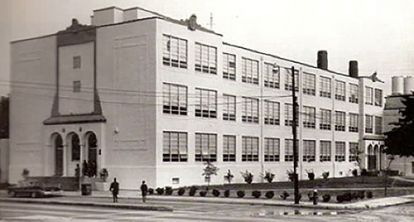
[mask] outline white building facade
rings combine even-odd
[[[122,9],[111,7],[94,11],[91,26],[79,25],[75,19],[66,30],[47,36],[12,42],[10,136],[10,182],[17,182],[24,168],[30,169],[31,175],[48,176],[74,176],[76,165],[85,161],[95,161],[98,169],[108,168],[110,178],[117,177],[123,189],[137,189],[141,180],[146,180],[150,186],[178,186],[204,183],[203,170],[206,161],[211,161],[219,168],[218,175],[212,177],[212,184],[224,183],[224,176],[229,169],[235,176],[233,182],[243,182],[240,172],[249,171],[253,173],[255,182],[261,182],[263,173],[268,170],[276,175],[276,180],[287,180],[289,170],[293,168],[292,126],[292,81],[291,66],[295,68],[298,81],[299,122],[298,126],[299,152],[299,179],[306,179],[307,171],[313,171],[317,177],[328,170],[333,177],[350,176],[352,170],[359,167],[352,149],[360,149],[361,167],[373,170],[382,168],[375,157],[383,144],[382,127],[383,95],[383,83],[374,77],[359,77],[357,61],[350,62],[350,75],[328,70],[327,52],[318,52],[318,67],[223,42],[223,36],[197,25],[195,15],[184,21],[175,20],[141,8]]]

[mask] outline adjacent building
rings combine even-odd
[[[177,20],[138,7],[127,9],[112,7],[93,11],[92,25],[81,25],[74,19],[71,26],[55,34],[11,42],[11,61],[10,178],[13,183],[19,180],[23,168],[30,169],[31,175],[54,176],[74,176],[76,165],[85,161],[96,161],[98,170],[108,168],[110,178],[117,177],[123,189],[137,189],[140,181],[145,179],[151,186],[178,186],[205,183],[202,173],[206,161],[213,162],[219,169],[217,176],[212,177],[212,183],[224,183],[223,175],[229,170],[234,174],[234,182],[243,182],[240,172],[248,170],[253,173],[255,182],[262,181],[261,176],[266,170],[276,174],[276,180],[286,180],[293,165],[292,114],[292,90],[298,91],[299,111],[298,125],[299,141],[299,177],[305,179],[308,171],[313,171],[317,177],[328,170],[333,177],[349,176],[354,168],[380,169],[380,162],[374,157],[383,145],[382,127],[383,97],[383,83],[374,76],[359,77],[357,61],[351,61],[348,74],[328,70],[327,51],[319,51],[316,66],[288,59],[225,42],[222,35],[198,25],[194,15],[186,20]],[[292,77],[300,84],[293,89]]]
[[[406,97],[413,96],[414,90],[414,78],[410,76],[405,77],[401,76],[392,77],[392,94],[386,97],[386,101],[384,109],[384,131],[387,132],[398,126],[396,123],[398,123],[400,118],[402,117],[400,111],[405,109],[405,106],[402,102]],[[414,176],[414,157],[403,157],[395,156],[393,160],[390,165],[390,169],[399,171],[399,173],[405,176]]]

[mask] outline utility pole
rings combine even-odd
[[[297,132],[297,128],[298,122],[297,124],[298,107],[296,94],[296,90],[295,74],[295,70],[293,65],[291,69],[292,77],[292,101],[293,119],[292,124],[293,144],[293,160],[294,188],[294,202],[295,204],[299,204],[299,193],[298,176],[297,172],[298,160],[298,153]]]

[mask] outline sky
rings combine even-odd
[[[337,72],[348,73],[348,60],[358,60],[359,64],[360,75],[369,75],[376,71],[380,79],[386,82],[385,95],[391,92],[391,76],[414,76],[414,0],[286,0],[176,0],[51,0],[0,0],[0,95],[5,95],[8,91],[8,84],[10,73],[9,42],[57,32],[69,26],[72,18],[77,18],[82,24],[90,24],[90,18],[93,10],[110,6],[117,6],[123,8],[138,6],[178,19],[186,19],[192,14],[196,14],[198,23],[206,27],[210,25],[210,15],[213,15],[213,30],[223,35],[223,41],[310,64],[316,65],[317,50],[328,50],[329,69]]]

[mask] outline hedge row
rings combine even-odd
[[[372,198],[374,194],[370,191],[358,191],[354,192],[348,192],[336,195],[337,202],[341,203],[347,201],[358,200],[356,199]],[[182,196],[186,194],[186,191],[189,196],[196,196],[197,194],[202,197],[207,196],[208,192],[207,190],[200,190],[198,193],[198,188],[192,185],[188,190],[184,188],[180,188],[176,191],[178,196]],[[272,199],[275,195],[275,191],[267,191],[262,193],[262,191],[255,190],[250,193],[250,196],[256,198],[260,198],[263,194],[266,199]],[[156,188],[155,191],[158,195],[172,195],[173,191],[172,187],[166,187],[164,188]],[[212,189],[211,193],[214,197],[218,197],[221,195],[225,197],[230,197],[230,190],[226,190],[222,191],[216,189]],[[320,201],[328,202],[332,199],[330,194],[325,194],[317,198],[322,200]],[[238,198],[242,198],[246,196],[246,192],[243,190],[239,190],[235,193]],[[279,197],[285,201],[290,195],[287,191],[283,191]],[[308,197],[311,202],[313,199],[313,193],[309,191]],[[149,194],[154,194],[154,191],[151,187],[149,190]],[[299,199],[301,199],[303,195],[299,194]]]

